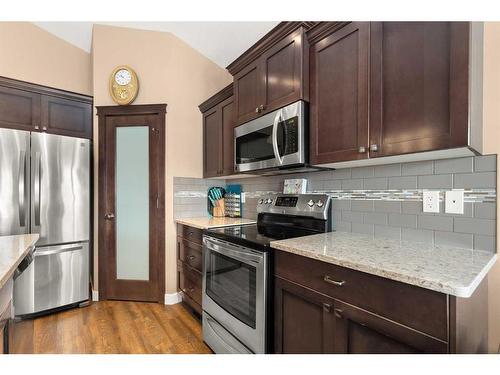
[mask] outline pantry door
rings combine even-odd
[[[165,252],[164,241],[164,182],[165,164],[164,141],[165,105],[162,110],[156,106],[129,106],[125,107],[99,107],[99,250],[99,289],[100,299],[107,299],[141,301],[164,301],[165,274],[164,259]]]

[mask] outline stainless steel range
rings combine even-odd
[[[270,330],[273,276],[272,272],[273,252],[269,243],[274,240],[292,238],[331,231],[330,199],[328,195],[316,194],[292,195],[275,194],[267,196],[259,200],[257,208],[258,216],[257,224],[206,230],[203,237],[204,262],[203,269],[203,295],[202,299],[203,315],[202,319],[204,340],[215,353],[265,353],[271,351]]]

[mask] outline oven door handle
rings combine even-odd
[[[223,245],[219,244],[213,240],[205,237],[203,240],[204,244],[208,250],[214,251],[218,253],[229,257],[250,265],[255,266],[260,264],[264,259],[263,255],[258,255],[242,251],[237,249],[237,248],[225,243]]]
[[[279,124],[282,119],[283,115],[283,113],[282,109],[279,109],[276,114],[273,125],[272,134],[272,142],[274,155],[276,160],[279,165],[283,165],[283,160],[279,153],[278,140],[278,128]]]

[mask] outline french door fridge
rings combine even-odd
[[[24,316],[88,300],[89,296],[89,255],[90,209],[90,140],[42,133],[37,133],[8,129],[0,129],[0,236],[28,233],[39,233],[40,237],[33,252],[20,265],[15,275],[14,286],[14,311],[16,316]]]

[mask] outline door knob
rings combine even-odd
[[[113,220],[115,217],[116,216],[112,213],[108,213],[104,215],[104,218],[107,220]]]

